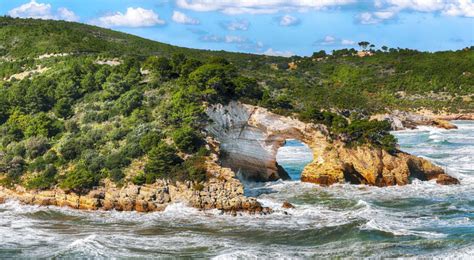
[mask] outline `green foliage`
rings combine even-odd
[[[382,148],[391,153],[396,151],[396,146],[397,140],[390,132],[391,127],[389,122],[385,121],[381,121],[360,119],[354,119],[349,123],[347,119],[340,115],[326,111],[322,111],[312,108],[300,113],[300,119],[304,121],[319,124],[323,124],[327,126],[329,131],[333,138],[340,139],[349,145],[371,144]],[[358,116],[352,113],[351,117],[358,118]]]
[[[207,101],[214,103],[220,103],[218,102],[226,103],[234,97],[235,91],[235,86],[232,80],[237,74],[236,68],[229,64],[225,65],[221,63],[212,63],[203,65],[190,74],[189,77],[190,84],[197,86],[200,91],[203,98]]]
[[[174,142],[178,149],[186,153],[193,153],[197,151],[202,146],[203,142],[202,138],[201,138],[199,133],[194,129],[188,126],[184,126],[174,131],[172,136]]]
[[[397,109],[402,110],[425,109],[474,112],[474,103],[467,98],[474,93],[474,46],[463,50],[431,53],[405,49],[383,47],[379,50],[367,43],[362,46],[371,50],[374,56],[358,57],[355,49],[334,50],[331,55],[318,50],[310,57],[273,57],[261,55],[196,50],[176,47],[105,29],[69,22],[0,17],[0,56],[5,57],[0,64],[0,173],[4,185],[25,182],[29,188],[42,189],[53,187],[59,181],[63,187],[80,191],[88,189],[107,177],[121,184],[132,159],[148,160],[145,171],[131,180],[136,183],[151,183],[160,178],[201,181],[206,178],[204,163],[209,152],[202,145],[204,128],[208,122],[205,110],[209,104],[226,103],[232,100],[263,106],[283,115],[299,115],[302,120],[326,125],[331,137],[351,145],[372,144],[394,153],[396,140],[389,132],[388,124],[365,120],[371,114]],[[18,73],[40,68],[49,69],[21,80],[5,80]],[[38,56],[49,53],[68,53],[68,55],[38,59]],[[57,170],[76,169],[63,175],[52,174]],[[118,61],[113,65],[104,65],[97,61]],[[178,155],[178,150],[186,154],[184,162]],[[173,146],[165,145],[165,140],[174,142]]]
[[[30,179],[26,182],[25,187],[28,189],[32,189],[43,190],[48,189],[53,187],[56,183],[55,177],[57,173],[57,169],[52,165],[48,165],[44,171]]]
[[[148,157],[148,162],[145,167],[145,173],[146,183],[153,183],[157,179],[171,179],[176,166],[180,165],[183,160],[177,155],[177,151],[173,147],[168,145],[165,143],[160,143],[149,152]]]
[[[77,192],[82,192],[92,188],[98,185],[100,178],[99,174],[94,174],[89,171],[82,165],[78,165],[75,169],[67,173],[65,177],[61,182],[60,187],[66,190],[69,190]]]
[[[117,109],[120,114],[129,115],[130,115],[133,110],[137,108],[141,107],[143,97],[142,92],[136,89],[133,89],[123,94],[120,98],[116,100],[115,104]]]

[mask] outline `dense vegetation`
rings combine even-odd
[[[396,141],[390,133],[388,123],[367,120],[369,114],[394,109],[426,108],[433,109],[474,109],[471,99],[474,92],[474,52],[473,48],[455,52],[425,53],[409,50],[392,49],[372,50],[376,55],[362,58],[352,55],[356,50],[339,50],[330,55],[319,51],[311,57],[296,57],[286,58],[222,52],[201,51],[176,47],[105,29],[74,23],[25,19],[0,18],[0,156],[0,182],[4,185],[20,183],[31,189],[46,189],[58,185],[66,190],[84,191],[100,184],[107,179],[119,185],[129,180],[137,184],[152,183],[159,179],[203,181],[206,177],[205,158],[210,152],[206,146],[203,126],[208,122],[204,112],[206,104],[223,103],[235,100],[267,107],[278,113],[298,115],[302,120],[326,125],[331,137],[345,142],[349,145],[372,144],[394,153]],[[38,57],[50,53],[68,53],[64,55]]]

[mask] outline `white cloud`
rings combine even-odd
[[[324,37],[325,38],[320,41],[321,46],[322,45],[332,45],[336,43],[336,38],[334,36],[328,35]]]
[[[225,37],[225,42],[228,43],[244,43],[248,41],[246,38],[240,36],[236,36],[228,35],[226,36]]]
[[[99,18],[95,21],[93,23],[106,27],[148,27],[158,25],[162,25],[166,22],[160,18],[158,14],[151,10],[139,8],[128,7],[126,13],[117,12],[117,13],[105,16]]]
[[[58,8],[57,15],[61,20],[70,21],[78,21],[79,19],[79,17],[72,11],[66,8]]]
[[[341,42],[342,45],[355,45],[355,41],[352,40],[342,39]]]
[[[230,21],[222,23],[223,26],[228,30],[232,31],[236,31],[240,30],[241,31],[245,31],[249,29],[250,23],[248,20],[241,19],[241,20]]]
[[[190,17],[183,13],[178,11],[174,11],[172,16],[172,20],[177,23],[184,24],[195,25],[200,24],[200,21],[197,19]]]
[[[347,39],[340,39],[336,37],[331,35],[327,35],[322,39],[316,42],[315,45],[325,45],[330,46],[355,45],[355,41]]]
[[[71,11],[66,8],[59,8],[55,13],[52,9],[52,7],[50,4],[40,3],[36,2],[36,0],[32,0],[31,2],[24,4],[9,11],[7,15],[14,17],[44,19],[64,20],[69,21],[78,21],[79,17],[75,13]]]
[[[395,17],[399,13],[403,11],[411,11],[422,12],[439,13],[450,16],[474,17],[474,2],[471,0],[376,0],[373,5],[380,11],[370,12],[363,12],[358,17],[362,24],[376,24]]]
[[[451,16],[457,16],[474,17],[474,3],[470,0],[458,0],[453,3],[447,4],[444,10],[443,9],[443,14]]]
[[[218,11],[229,14],[240,14],[244,13],[257,14],[262,14],[274,13],[282,11],[288,11],[292,10],[301,11],[305,11],[310,9],[314,9],[318,10],[330,7],[340,6],[350,4],[356,2],[356,0],[287,0],[268,0],[264,1],[260,0],[244,0],[240,1],[232,0],[176,0],[177,7],[198,11]]]
[[[224,40],[224,38],[216,35],[205,35],[200,38],[202,41],[209,42],[223,42]]]
[[[297,24],[301,21],[299,19],[290,15],[285,15],[281,17],[279,23],[282,26],[292,26]]]
[[[261,54],[269,56],[275,56],[290,57],[296,55],[293,52],[289,51],[281,51],[275,50],[271,48],[270,48]]]

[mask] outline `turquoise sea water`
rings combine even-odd
[[[203,212],[177,204],[169,207],[163,212],[150,214],[110,212],[87,212],[51,207],[22,206],[12,201],[0,206],[0,258],[115,258],[168,257],[172,256],[226,259],[233,258],[304,258],[327,257],[455,257],[469,259],[474,257],[474,121],[458,121],[459,130],[444,130],[424,128],[396,133],[403,150],[425,157],[446,168],[449,173],[459,178],[463,184],[456,186],[441,186],[433,182],[416,181],[410,185],[399,187],[378,188],[359,185],[336,185],[326,188],[293,180],[262,184],[246,183],[247,193],[256,196],[264,204],[273,208],[276,213],[266,216],[252,216],[244,214],[236,217],[220,214],[216,211]],[[291,143],[279,155],[279,162],[288,168],[295,180],[307,160],[307,156],[302,145]],[[295,209],[284,210],[281,206],[284,200],[296,205]]]

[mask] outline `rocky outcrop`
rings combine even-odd
[[[84,195],[69,193],[59,189],[44,191],[26,191],[21,185],[11,190],[0,186],[0,203],[8,199],[16,199],[25,204],[42,205],[67,206],[75,209],[96,210],[107,210],[130,211],[147,212],[164,210],[171,203],[182,202],[200,209],[218,209],[227,212],[233,212],[242,211],[252,213],[269,213],[271,209],[262,207],[256,199],[244,196],[244,191],[242,183],[236,179],[233,172],[229,169],[220,167],[213,163],[209,163],[209,171],[212,176],[209,181],[202,183],[159,181],[151,185],[138,186],[130,184],[122,188],[118,188],[111,184],[95,189]]]
[[[307,144],[313,152],[313,161],[305,167],[301,177],[302,181],[326,185],[345,182],[380,186],[401,185],[409,183],[412,178],[427,180],[440,178],[445,175],[443,170],[424,159],[401,152],[390,154],[384,150],[367,145],[350,148],[339,142],[329,140],[324,126],[304,123],[294,118],[276,115],[263,108],[232,102],[226,106],[218,105],[208,108],[207,113],[213,122],[206,128],[220,144],[222,164],[240,173],[243,178],[264,181],[268,181],[287,177],[282,171],[276,162],[276,154],[279,148],[284,144],[286,139],[297,139]],[[448,184],[445,180],[438,182]]]
[[[381,114],[372,116],[371,119],[383,121],[382,120],[390,121],[392,129],[393,130],[415,129],[418,126],[431,126],[446,129],[456,129],[457,127],[453,124],[441,118],[435,117],[431,115],[414,113],[395,110],[389,114]]]
[[[412,179],[429,180],[436,179],[439,184],[455,184],[459,183],[455,178],[448,176],[444,173],[443,169],[422,158],[401,152],[395,154],[391,154],[381,149],[367,146],[361,146],[353,148],[344,147],[341,143],[327,148],[325,153],[319,156],[318,160],[311,163],[305,167],[301,177],[302,181],[310,182],[325,185],[348,182],[354,184],[364,184],[378,186],[407,185]],[[453,181],[448,181],[449,177]]]

